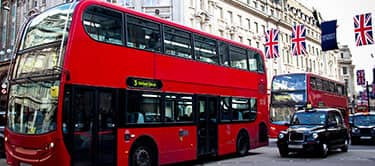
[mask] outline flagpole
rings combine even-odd
[[[366,91],[367,95],[368,109],[369,113],[371,108],[370,103],[370,97],[369,88],[368,81],[366,81]]]

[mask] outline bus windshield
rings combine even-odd
[[[23,36],[20,47],[16,54],[16,62],[10,86],[9,101],[7,117],[7,126],[11,131],[22,134],[43,134],[56,130],[56,118],[57,106],[58,88],[60,84],[61,68],[61,59],[65,49],[67,34],[70,24],[72,11],[77,3],[68,3],[50,9],[43,13],[31,19],[27,24],[24,30]]]
[[[67,38],[67,33],[69,30],[71,19],[71,15],[76,4],[77,3],[67,3],[48,10],[45,12],[31,19],[25,28],[20,48],[17,52],[16,67],[13,73],[13,78],[25,78],[29,77],[50,75],[61,72],[55,69],[60,69],[62,55],[64,51],[65,41]]]
[[[301,90],[305,90],[306,88],[306,75],[304,74],[294,74],[292,75],[283,75],[275,76],[272,82],[272,91],[288,91]]]
[[[9,106],[8,111],[8,128],[14,132],[22,134],[40,134],[47,133],[56,129],[57,96],[56,92],[57,90],[57,85],[59,85],[59,81],[43,81],[45,82],[32,83],[28,83],[18,84],[11,86],[11,90]]]
[[[23,37],[21,48],[20,50],[22,50],[36,46],[54,42],[58,41],[63,39],[63,34],[67,35],[68,29],[66,28],[70,26],[66,24],[68,23],[70,24],[71,16],[75,3],[67,3],[48,10],[37,16],[30,21],[25,29],[25,33]],[[68,21],[69,16],[69,23]]]

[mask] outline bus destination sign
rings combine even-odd
[[[138,88],[155,89],[161,89],[162,87],[162,82],[160,80],[148,79],[142,78],[128,77],[126,81],[128,87],[133,88]]]

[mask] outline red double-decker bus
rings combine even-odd
[[[291,117],[295,110],[304,109],[310,106],[314,108],[321,107],[327,107],[336,108],[342,111],[346,124],[348,124],[349,111],[348,108],[348,101],[344,84],[340,82],[335,81],[310,73],[289,73],[291,74],[275,75],[272,81],[270,108],[270,137],[275,138],[278,136],[279,132],[286,129]]]
[[[368,105],[366,100],[366,103],[359,101],[358,101],[355,107],[355,113],[362,112],[369,112],[369,110]]]
[[[266,88],[267,82],[263,56],[260,50],[167,21],[102,1],[87,0],[63,4],[50,9],[30,19],[22,31],[11,76],[5,135],[5,143],[8,165],[160,165],[187,161],[209,156],[218,156],[233,153],[244,155],[250,149],[268,145],[268,124],[269,118]]]

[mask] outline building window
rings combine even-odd
[[[242,27],[242,17],[243,16],[239,15],[238,16],[239,25]]]
[[[223,17],[223,9],[220,7],[218,7],[219,12],[220,16],[220,19],[223,19],[224,15]]]
[[[224,31],[223,30],[219,30],[219,33],[221,37],[224,37]]]
[[[298,69],[299,66],[299,62],[298,55],[296,59],[297,67]]]
[[[265,33],[265,25],[262,25],[262,32],[260,33]]]
[[[251,39],[248,39],[248,45],[251,46]]]
[[[261,9],[264,13],[265,11],[265,6],[263,5],[261,5]]]
[[[34,1],[33,7],[37,7],[38,5],[38,1]]]
[[[232,25],[233,21],[233,13],[230,11],[228,11],[228,19],[231,21],[229,21]]]
[[[259,50],[260,47],[259,42],[256,42],[256,46]]]
[[[343,59],[344,58],[344,54],[342,52],[341,54],[341,58]]]
[[[344,75],[348,74],[347,67],[343,67],[343,73]]]
[[[251,26],[251,22],[250,19],[247,18],[246,20],[247,22],[248,30],[250,31]]]
[[[239,36],[239,42],[242,43],[243,43],[243,37],[241,36]]]
[[[255,28],[255,32],[258,33],[259,32],[258,27],[258,23],[256,22],[254,22]]]
[[[8,28],[7,25],[8,20],[8,16],[9,10],[5,9],[3,11],[3,21],[2,36],[1,34],[2,38],[1,40],[2,42],[2,48],[5,48],[6,47],[7,35],[8,31],[7,33]]]
[[[254,7],[257,8],[258,8],[258,5],[256,1],[252,2],[254,3]]]

